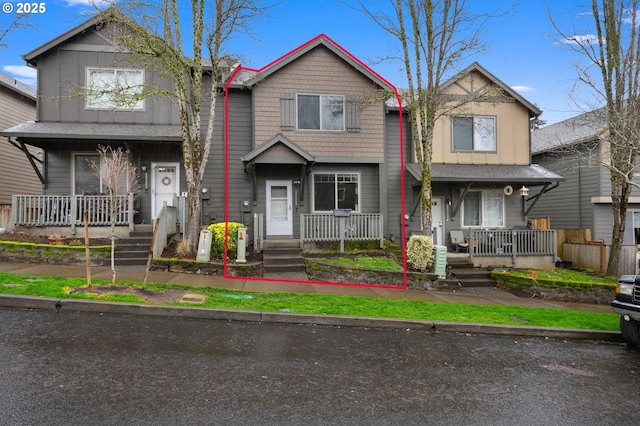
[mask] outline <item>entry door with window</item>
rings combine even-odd
[[[174,202],[174,198],[178,195],[179,183],[179,172],[177,163],[171,164],[154,164],[152,170],[152,217],[155,218],[160,212],[165,201],[169,206],[173,206]]]
[[[266,181],[266,232],[268,236],[293,236],[292,190],[292,186],[291,181]]]

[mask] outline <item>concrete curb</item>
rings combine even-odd
[[[63,299],[14,295],[0,295],[0,307],[26,309],[49,310],[61,312],[82,312],[104,314],[159,316],[178,318],[250,322],[260,323],[307,324],[346,327],[425,330],[443,332],[507,335],[529,337],[542,337],[578,340],[597,340],[615,342],[622,342],[621,332],[574,329],[561,329],[549,327],[537,327],[434,321],[329,315],[230,310],[191,307],[146,305],[71,299]]]

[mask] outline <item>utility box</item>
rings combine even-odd
[[[246,263],[246,252],[247,228],[238,228],[237,245],[237,258],[236,263]]]
[[[210,261],[210,254],[211,250],[212,242],[211,232],[207,230],[202,230],[200,233],[197,256],[196,259],[197,261],[208,262]]]
[[[434,254],[434,265],[433,272],[437,275],[438,279],[446,279],[446,270],[447,262],[446,260],[447,246],[435,245],[433,250]]]

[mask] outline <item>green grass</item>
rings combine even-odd
[[[345,257],[327,258],[316,258],[316,260],[333,265],[344,267],[356,267],[370,269],[392,271],[403,271],[403,267],[391,258],[375,256],[374,257],[368,256],[357,256],[354,258]]]
[[[252,293],[205,287],[186,287],[174,285],[148,284],[147,290],[179,289],[206,295],[208,299],[204,307],[210,308],[276,312],[280,311],[326,315],[343,315],[407,319],[535,326],[618,331],[619,316],[613,313],[597,313],[545,308],[531,308],[498,305],[484,306],[461,304],[452,304],[402,300],[388,300],[375,298],[329,295],[289,293]],[[83,278],[37,277],[0,272],[0,293],[61,298],[79,298],[141,303],[135,296],[125,295],[100,296],[84,293],[70,293],[74,287],[83,287],[87,284]],[[104,281],[95,281],[95,285],[110,283]],[[121,282],[119,284],[138,285],[140,284]]]

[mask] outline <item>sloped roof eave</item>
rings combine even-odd
[[[563,182],[565,178],[536,164],[524,165],[483,165],[461,164],[431,164],[431,178],[432,182],[450,182],[517,183],[531,183]],[[416,163],[411,163],[406,165],[406,169],[410,174],[414,178],[419,182],[421,181],[421,166]]]

